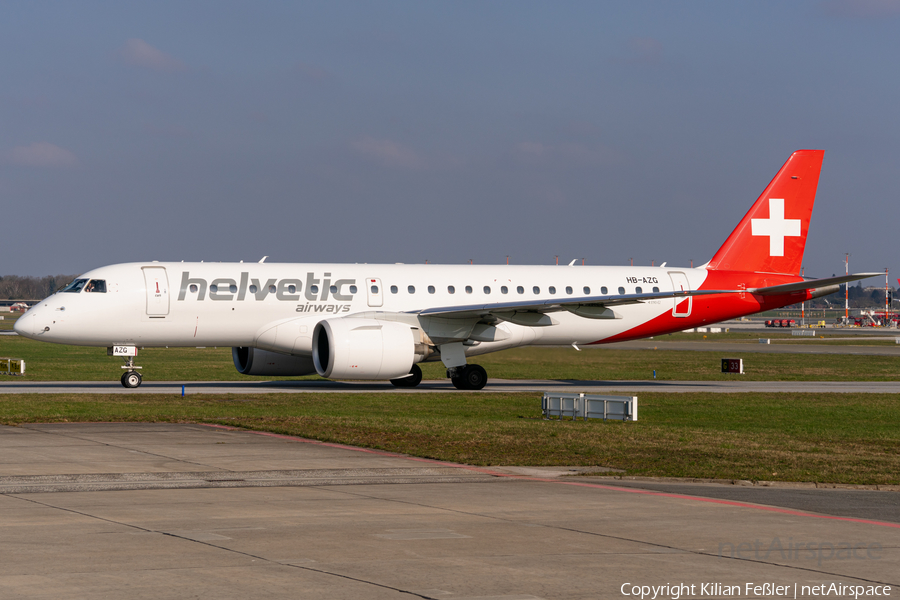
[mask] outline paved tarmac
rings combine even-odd
[[[46,394],[74,393],[83,394],[181,394],[183,384],[185,394],[318,393],[427,393],[432,392],[459,393],[448,380],[426,380],[413,389],[395,387],[387,382],[367,382],[312,380],[155,382],[146,379],[138,389],[125,389],[118,381],[100,382],[63,381],[59,382],[29,382],[12,380],[0,382],[0,395],[13,393]],[[692,392],[729,393],[755,392],[768,393],[782,392],[805,393],[900,393],[900,382],[823,382],[741,381],[736,375],[733,381],[676,381],[650,380],[628,381],[554,380],[513,380],[491,379],[481,393],[529,392],[534,393],[552,392],[606,394],[614,393],[671,392],[681,393]]]
[[[279,598],[489,600],[620,598],[634,586],[680,584],[694,587],[686,597],[774,598],[745,589],[747,582],[797,587],[834,584],[900,587],[900,524],[895,491],[803,490],[804,501],[794,490],[689,485],[674,493],[629,487],[598,478],[560,477],[566,468],[476,468],[281,436],[199,425],[94,423],[0,427],[0,596],[4,598],[217,598]],[[708,584],[740,585],[740,593],[729,596],[699,587]]]

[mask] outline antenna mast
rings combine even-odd
[[[845,325],[849,323],[849,281],[845,285]],[[849,276],[849,258],[850,254],[846,252],[845,265],[845,274]]]

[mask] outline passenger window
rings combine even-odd
[[[215,284],[213,284],[209,286],[210,293],[217,293],[218,291],[218,286]]]
[[[502,294],[506,294],[508,293],[508,289],[507,286],[502,286],[501,288],[501,292]]]
[[[395,285],[390,286],[390,288],[391,294],[397,294],[399,290],[397,286]]]
[[[310,286],[310,292],[314,294],[318,294],[319,290],[319,289],[318,285],[314,285]]]
[[[583,289],[583,293],[586,295],[590,295],[591,291],[591,288],[587,286],[586,285]]]
[[[85,288],[85,292],[89,292],[106,293],[106,285],[105,280],[91,280]]]
[[[601,294],[605,295],[608,294],[608,289],[606,286],[602,286],[601,289]]]
[[[289,294],[295,294],[296,292],[296,286],[294,285],[289,285],[287,289]],[[234,286],[230,286],[235,289],[231,289],[232,293],[236,292],[236,287]]]
[[[436,291],[434,286],[430,285],[429,285],[427,289],[429,294],[434,294],[435,292]]]
[[[372,285],[370,289],[372,294],[377,294],[379,293],[379,289],[377,285]]]
[[[356,294],[358,290],[357,286],[355,285],[351,285],[349,288],[350,293],[352,294]]]
[[[410,294],[414,294],[415,292],[415,288],[413,285],[409,285],[408,288],[408,293]]]
[[[534,286],[533,288],[533,292],[535,295],[539,295],[540,293],[540,289],[538,286]]]
[[[653,287],[652,291],[655,293],[658,293],[660,291],[658,287]]]
[[[467,294],[471,294],[473,292],[473,288],[470,286],[465,286],[465,290]]]
[[[554,286],[550,286],[548,289],[549,293],[552,295],[556,294],[556,289]]]
[[[332,286],[329,287],[330,293],[335,294],[338,292],[337,286],[332,285]]]
[[[484,286],[483,290],[484,292],[484,294],[489,295],[491,292],[491,288],[488,286]]]
[[[76,279],[71,282],[62,289],[59,292],[75,293],[79,293],[84,287],[88,280],[86,279]]]
[[[449,286],[448,287],[448,293],[451,294],[455,294],[455,287],[451,285]]]
[[[624,295],[625,293],[625,288],[623,287],[619,287],[618,290],[618,292],[620,295]]]
[[[249,292],[252,294],[256,294],[258,291],[258,287],[255,285],[251,285],[249,288]],[[197,285],[193,284],[189,287],[191,287],[191,292],[196,292],[196,286]]]
[[[517,286],[517,293],[522,294],[524,294],[524,287],[522,286]]]
[[[635,293],[637,294],[641,294],[642,292],[642,287],[636,287],[635,289]]]
[[[566,289],[566,294],[570,295],[573,294],[573,289],[571,286],[567,286]]]
[[[275,294],[276,292],[276,286],[274,285],[270,285],[269,288],[269,293],[271,294]],[[313,287],[315,287],[314,285]]]

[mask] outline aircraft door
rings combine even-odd
[[[369,307],[381,307],[383,304],[383,291],[380,279],[376,278],[369,278],[366,280],[368,304]]]
[[[166,270],[164,267],[143,267],[147,297],[146,312],[149,317],[163,317],[169,314],[169,305],[168,282]]]
[[[692,297],[685,298],[679,297],[675,297],[673,307],[672,316],[677,317],[686,317],[691,314],[692,306]],[[690,285],[686,276],[683,272],[668,272],[673,284],[673,290],[677,291],[690,290]]]

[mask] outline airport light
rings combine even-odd
[[[805,328],[805,300],[801,304],[801,328]],[[801,277],[804,277],[805,273],[805,267],[801,267]],[[823,313],[824,316],[824,310]]]
[[[845,325],[849,323],[849,281],[845,285]],[[849,259],[850,253],[846,253],[845,264],[845,274],[849,276]]]

